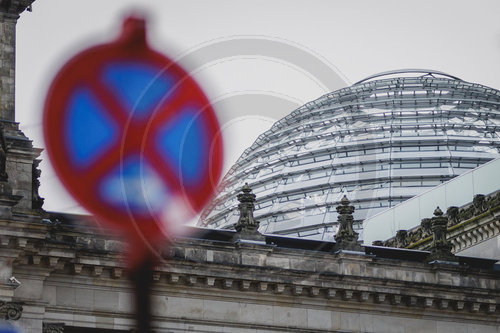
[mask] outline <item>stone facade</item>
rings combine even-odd
[[[153,327],[156,332],[451,332],[500,332],[500,273],[493,270],[493,261],[459,259],[456,264],[425,263],[428,252],[365,246],[361,251],[336,250],[333,243],[290,239],[274,236],[265,236],[264,241],[244,240],[234,231],[217,231],[197,230],[198,234],[180,240],[162,253],[162,262],[155,268],[153,292]],[[27,333],[41,332],[44,326],[60,323],[64,324],[65,332],[71,332],[80,327],[120,330],[133,329],[132,292],[119,251],[120,241],[93,234],[91,230],[78,227],[83,222],[59,215],[57,219],[32,222],[0,221],[0,227],[4,232],[1,252],[10,271],[2,276],[12,275],[20,282],[20,286],[0,285],[1,298],[23,305],[22,317],[15,322]]]
[[[37,158],[42,150],[33,148],[32,143],[19,129],[19,124],[15,122],[15,28],[17,20],[22,12],[30,7],[34,0],[2,0],[0,4],[0,201],[3,207],[1,208],[3,215],[10,216],[17,215],[25,219],[36,219],[41,212],[39,203],[41,199],[38,195],[36,183],[39,173],[37,167],[39,162]]]

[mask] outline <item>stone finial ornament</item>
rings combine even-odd
[[[427,261],[439,260],[446,261],[456,261],[455,257],[451,251],[452,247],[450,243],[446,237],[447,231],[448,219],[443,213],[441,209],[437,207],[434,212],[434,216],[430,220],[430,228],[433,234],[433,239],[432,244],[430,250],[431,254]]]
[[[259,222],[255,220],[253,214],[255,207],[256,196],[252,193],[252,189],[249,187],[248,183],[245,183],[237,197],[239,202],[238,208],[240,215],[238,222],[234,226],[235,230],[240,234],[239,239],[263,240],[264,238],[258,231],[259,226]]]
[[[350,205],[350,202],[347,198],[345,194],[340,202],[340,205],[336,207],[338,215],[339,228],[334,238],[337,244],[336,249],[355,250],[361,250],[361,246],[358,241],[358,234],[353,229],[353,213],[355,209],[354,206]]]

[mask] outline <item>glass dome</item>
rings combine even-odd
[[[260,232],[316,239],[333,239],[337,222],[336,205],[345,193],[356,209],[354,216],[358,231],[362,220],[384,210],[490,160],[500,156],[500,91],[481,85],[466,82],[441,72],[422,70],[407,70],[382,73],[370,77],[351,86],[325,95],[299,108],[273,125],[271,129],[259,136],[252,146],[246,150],[223,179],[218,195],[202,214],[199,225],[217,228],[231,228],[238,219],[236,195],[247,181],[257,197],[255,216],[260,222]]]

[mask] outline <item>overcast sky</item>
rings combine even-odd
[[[33,140],[36,147],[44,147],[41,132],[41,111],[47,89],[57,69],[74,54],[87,47],[112,40],[118,32],[123,19],[127,14],[138,10],[148,17],[149,37],[154,48],[181,62],[198,80],[209,97],[218,106],[226,144],[226,170],[258,135],[269,128],[274,121],[300,105],[316,98],[329,91],[355,82],[375,73],[399,68],[423,68],[439,70],[469,81],[500,89],[500,0],[484,1],[330,1],[265,1],[123,0],[36,0],[32,12],[22,13],[17,26],[16,119],[27,136]],[[65,193],[48,164],[46,155],[42,153],[43,162],[41,195],[46,198],[45,209],[72,212],[83,212]]]

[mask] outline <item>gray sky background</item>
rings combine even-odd
[[[44,147],[41,131],[41,114],[44,98],[55,71],[74,54],[87,47],[114,39],[126,14],[138,9],[147,15],[150,40],[154,48],[174,59],[219,41],[249,38],[272,41],[297,48],[328,65],[331,72],[350,84],[376,73],[399,68],[423,68],[439,70],[469,81],[500,89],[500,0],[459,1],[330,1],[265,1],[258,0],[246,1],[142,0],[36,0],[32,12],[22,13],[17,25],[16,119],[27,136],[34,140],[35,147]],[[259,94],[276,96],[292,105],[301,105],[327,92],[328,88],[310,72],[284,59],[273,57],[265,47],[256,54],[233,54],[222,59],[202,64],[193,74],[203,87],[210,99],[216,101],[227,96]],[[264,110],[257,112],[245,111],[224,124],[223,133],[226,140],[226,170],[245,149],[283,113]],[[41,155],[45,161],[42,166],[41,195],[46,198],[45,209],[72,212],[82,212],[60,185],[48,163],[46,155]],[[239,109],[238,100],[233,97],[231,107]],[[248,105],[241,104],[241,110],[248,110]],[[252,107],[261,108],[257,102]]]

